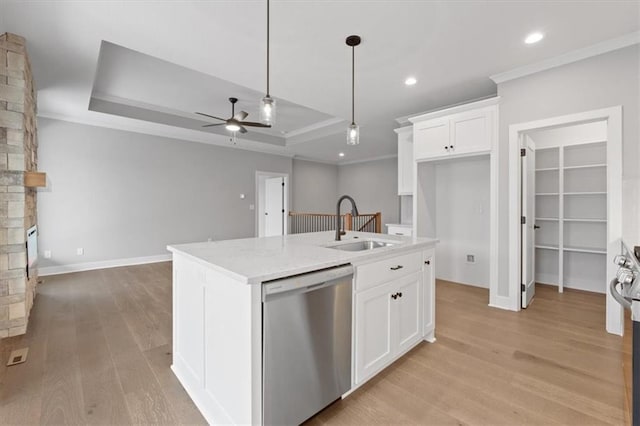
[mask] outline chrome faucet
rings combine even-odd
[[[335,241],[341,241],[341,236],[346,234],[346,231],[341,231],[340,226],[341,221],[340,218],[340,210],[341,202],[346,199],[350,201],[352,206],[352,215],[355,216],[359,215],[356,204],[353,198],[347,195],[343,195],[338,201],[336,207],[336,236]]]

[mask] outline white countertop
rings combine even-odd
[[[438,241],[434,239],[410,237],[350,231],[342,239],[343,243],[372,239],[380,241],[396,242],[394,246],[356,252],[344,251],[326,247],[340,242],[335,241],[335,231],[327,231],[274,237],[252,238],[173,245],[166,248],[175,254],[181,254],[227,275],[243,283],[256,284],[270,280],[349,263],[364,263],[376,258],[432,246]]]

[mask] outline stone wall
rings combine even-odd
[[[24,184],[24,172],[37,170],[36,100],[36,96],[24,38],[8,33],[0,35],[0,338],[26,333],[29,313],[34,301],[37,281],[37,269],[30,270],[27,279],[26,230],[37,223],[36,188],[27,188]]]

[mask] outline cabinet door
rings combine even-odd
[[[398,134],[398,195],[412,195],[413,191],[413,153],[412,132],[411,130]]]
[[[415,273],[395,281],[395,294],[398,298],[392,299],[395,306],[395,310],[397,317],[397,336],[395,340],[397,352],[401,353],[409,349],[417,342],[422,339],[423,334],[422,313],[423,300],[422,299],[422,273]]]
[[[434,272],[435,250],[428,250],[423,253],[424,264],[423,265],[423,273],[424,315],[424,335],[426,340],[431,341],[435,340],[434,334],[435,324],[435,310],[436,306],[435,299],[435,274]]]
[[[355,364],[356,369],[355,380],[357,385],[377,372],[390,361],[395,352],[392,342],[394,324],[393,305],[397,300],[391,298],[394,283],[387,283],[356,294],[355,313],[356,328],[355,343]]]
[[[414,124],[413,129],[414,159],[419,160],[449,155],[450,135],[450,127],[448,119],[437,119]]]
[[[491,150],[490,133],[490,120],[491,112],[484,110],[478,111],[470,111],[452,116],[451,121],[451,144],[454,147],[449,151],[453,154],[464,154],[476,152],[487,151]]]

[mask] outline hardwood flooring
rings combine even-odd
[[[487,290],[440,281],[437,286],[436,344],[423,343],[344,400],[335,403],[308,421],[308,425],[333,424],[477,424],[481,425],[556,424],[629,424],[621,360],[630,347],[604,331],[604,295],[570,291],[559,295],[554,288],[538,286],[535,301],[528,310],[518,313],[489,308]],[[205,424],[204,420],[171,371],[171,263],[161,263],[46,277],[39,290],[27,335],[0,340],[0,424]],[[4,366],[11,350],[29,345],[28,362],[10,367]]]

